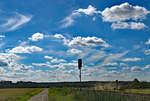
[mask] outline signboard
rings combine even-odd
[[[78,69],[81,69],[82,67],[82,59],[78,59]]]

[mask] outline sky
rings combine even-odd
[[[108,81],[119,80],[123,81],[132,80],[136,78],[143,81],[150,81],[150,4],[150,0],[77,0],[8,0],[1,0],[0,3],[0,80],[9,80],[14,82],[19,81],[48,82],[56,82],[79,81],[78,59],[81,58],[83,62],[82,73],[82,81]]]

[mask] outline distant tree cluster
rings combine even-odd
[[[136,78],[131,82],[130,87],[130,88],[135,89],[143,89],[150,88],[150,84],[148,82],[144,81],[141,82]]]

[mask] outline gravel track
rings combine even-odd
[[[48,101],[48,88],[47,88],[38,94],[29,99],[28,101]]]

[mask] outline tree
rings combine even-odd
[[[139,80],[136,78],[132,81],[130,88],[134,89],[138,89],[141,88]]]

